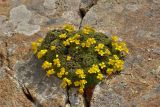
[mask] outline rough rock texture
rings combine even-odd
[[[99,0],[96,5],[90,8],[90,9],[86,14],[82,22],[82,26],[86,24],[91,25],[107,34],[111,34],[120,35],[120,37],[126,41],[129,47],[130,51],[130,55],[126,58],[126,62],[125,69],[121,74],[116,76],[112,78],[106,79],[103,83],[99,85],[99,89],[96,88],[94,92],[93,97],[91,101],[91,107],[105,107],[107,104],[107,107],[118,106],[130,106],[145,107],[146,105],[150,107],[158,107],[160,100],[159,95],[159,91],[154,91],[155,94],[152,95],[154,88],[159,86],[160,81],[157,77],[157,73],[152,73],[152,70],[157,68],[160,63],[160,59],[158,49],[160,41],[160,33],[159,28],[160,6],[157,2],[153,1],[139,1],[141,0],[136,1],[132,0],[128,1],[112,0],[113,1],[107,0],[109,1],[103,0]],[[108,92],[109,89],[114,91]]]
[[[17,85],[16,81],[9,77],[9,75],[5,74],[7,75],[2,78],[4,79],[0,79],[0,94],[1,92],[0,97],[0,106],[3,107],[33,107],[33,105],[25,96],[22,91],[20,87],[17,87]]]
[[[10,19],[13,24],[16,25],[19,23],[24,22],[29,22],[29,20],[30,20],[32,16],[31,12],[27,9],[25,5],[21,5],[16,7],[12,9],[11,8],[10,15]]]
[[[71,107],[86,107],[86,103],[84,98],[82,97],[84,96],[78,93],[78,89],[72,88],[70,89],[69,90],[69,100],[71,104]]]
[[[33,59],[30,43],[40,37],[44,37],[46,32],[50,29],[61,27],[65,23],[71,23],[76,26],[77,29],[87,24],[93,26],[98,30],[110,35],[118,35],[125,41],[126,41],[130,51],[130,53],[126,59],[125,68],[121,74],[106,78],[103,82],[96,86],[95,90],[94,90],[90,105],[92,107],[145,107],[158,107],[160,104],[160,41],[160,0],[0,0],[0,107],[30,107],[34,106],[51,107],[83,107],[87,105],[84,97],[75,93],[76,89],[64,90],[59,87],[59,80],[53,77],[50,78],[44,77],[44,73],[37,64],[40,63]],[[30,93],[29,95],[27,92],[27,88]],[[23,93],[23,88],[26,91]]]
[[[21,33],[25,35],[29,35],[29,36],[34,34],[38,32],[40,30],[40,26],[36,25],[29,24],[25,22],[21,22],[17,27],[15,31],[18,33]]]
[[[20,83],[25,84],[28,89],[33,92],[34,92],[34,95],[32,96],[36,97],[35,102],[36,104],[37,102],[39,103],[43,106],[47,106],[45,107],[52,106],[54,104],[55,107],[58,106],[65,106],[67,95],[66,96],[66,91],[64,89],[60,88],[60,80],[57,78],[53,77],[49,78],[45,75],[45,71],[41,69],[41,64],[43,63],[35,59],[37,58],[32,57],[30,60],[23,62],[17,62],[16,66],[15,67],[16,72],[16,76]]]

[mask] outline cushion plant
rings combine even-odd
[[[74,30],[74,26],[67,24],[62,29],[58,29],[49,31],[44,39],[41,38],[32,43],[32,48],[34,53],[37,57],[39,60],[43,60],[42,68],[46,71],[46,75],[49,77],[51,76],[55,76],[61,79],[62,79],[61,85],[64,89],[66,86],[71,87],[78,87],[79,89],[79,93],[83,93],[85,88],[93,86],[104,79],[105,77],[114,73],[123,70],[124,61],[122,60],[124,57],[128,52],[128,48],[127,48],[125,43],[119,40],[120,39],[116,36],[112,36],[110,37],[100,32],[96,32],[92,27],[88,26],[86,26],[80,30]]]

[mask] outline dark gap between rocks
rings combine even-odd
[[[80,25],[79,26],[79,30],[82,26],[82,23],[85,16],[90,9],[91,8],[95,5],[97,4],[98,0],[93,0],[92,3],[85,8],[80,8],[79,6],[79,14],[81,18]]]
[[[29,101],[30,101],[37,107],[43,107],[37,99],[33,97],[28,89],[28,88],[23,85],[18,81],[18,82],[20,85],[23,93]]]
[[[12,70],[11,63],[9,57],[8,47],[8,43],[6,42],[5,41],[5,46],[7,54],[6,52],[7,56],[6,57],[7,64],[7,67]]]
[[[10,77],[11,77],[16,81],[17,81],[22,90],[22,91],[26,98],[30,101],[37,107],[43,107],[37,99],[32,96],[28,88],[22,83],[18,80],[17,79],[16,77],[12,76],[12,73],[10,72],[14,71],[8,67],[5,68],[7,75],[8,73]]]
[[[90,9],[91,8],[95,5],[97,4],[98,0],[93,0],[91,4],[86,8],[80,8],[79,6],[79,14],[81,18],[81,23],[80,21],[79,29],[81,29],[83,20],[85,16]],[[86,105],[85,103],[86,107],[90,107],[90,102],[92,98],[93,93],[95,86],[92,87],[88,89],[85,89],[84,94],[83,93],[84,98]]]
[[[1,53],[0,55],[0,66],[1,68],[4,64],[4,57]]]
[[[66,104],[70,104],[71,106],[71,103],[69,97],[69,89],[68,85],[66,89],[67,95],[67,99]]]

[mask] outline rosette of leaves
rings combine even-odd
[[[33,51],[35,55],[39,60],[43,60],[42,68],[46,71],[46,75],[49,77],[51,76],[55,76],[61,79],[62,79],[62,81],[61,85],[64,89],[66,86],[71,87],[78,87],[80,93],[83,93],[85,88],[94,86],[95,85],[106,77],[116,72],[120,72],[123,68],[124,63],[123,59],[128,52],[128,48],[124,42],[119,40],[118,36],[114,36],[108,37],[107,35],[100,32],[94,31],[96,30],[89,26],[84,27],[80,30],[74,30],[74,26],[67,24],[61,29],[57,29],[49,31],[44,39],[41,38],[32,43],[32,45]]]

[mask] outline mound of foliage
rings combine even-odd
[[[128,48],[127,48],[125,43],[119,40],[118,36],[114,36],[108,37],[107,35],[100,32],[96,32],[92,27],[88,26],[83,27],[81,30],[74,30],[74,26],[67,24],[62,29],[54,30],[49,31],[44,39],[41,38],[32,43],[32,47],[33,51],[37,58],[44,61],[42,65],[42,68],[46,71],[46,75],[49,77],[51,76],[55,76],[61,79],[62,79],[62,81],[61,85],[64,89],[66,86],[71,87],[78,87],[80,93],[83,93],[85,88],[93,86],[104,79],[105,77],[114,73],[123,70],[124,61],[123,60],[124,56],[128,53]]]

